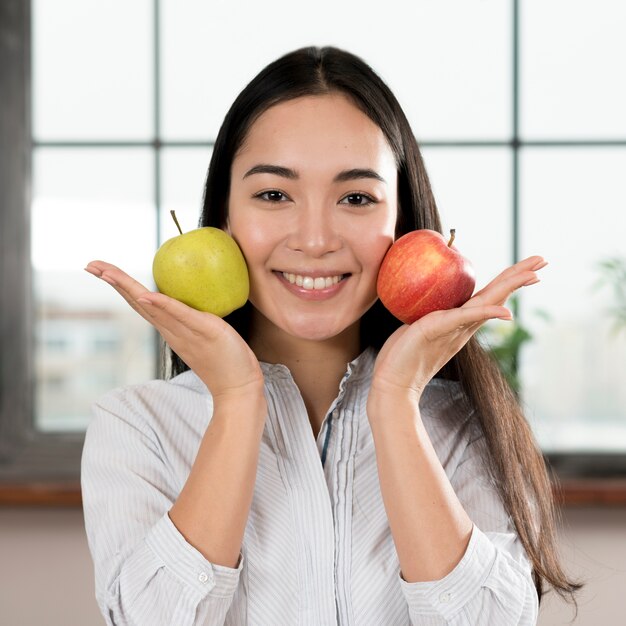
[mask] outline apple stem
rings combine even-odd
[[[451,246],[455,238],[455,229],[450,229],[450,234],[451,236],[448,242],[448,247],[452,247]]]
[[[181,235],[183,234],[182,230],[176,216],[175,211],[176,210],[170,210],[170,213]]]

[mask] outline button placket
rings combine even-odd
[[[352,534],[352,499],[354,464],[358,437],[358,420],[354,420],[354,414],[351,408],[341,408],[339,414],[337,438],[335,447],[337,456],[334,465],[334,472],[333,507],[335,522],[335,562],[336,598],[338,613],[341,623],[353,623],[354,619],[350,587],[351,567],[351,554],[350,550]]]

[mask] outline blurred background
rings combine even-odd
[[[620,0],[510,0],[318,1],[314,3],[177,0],[0,0],[2,162],[1,336],[0,480],[5,486],[0,508],[0,624],[92,625],[103,623],[93,597],[93,576],[76,488],[81,439],[90,418],[89,405],[108,389],[156,377],[160,347],[153,331],[108,287],[82,271],[88,260],[102,259],[115,263],[151,287],[151,260],[160,243],[178,233],[168,214],[174,208],[184,231],[196,227],[212,145],[226,111],[238,92],[262,67],[285,52],[307,45],[337,45],[360,55],[384,78],[402,104],[421,146],[445,228],[456,228],[456,246],[475,263],[478,287],[515,260],[538,253],[550,261],[539,284],[515,299],[516,324],[490,324],[481,335],[519,392],[540,445],[564,481],[585,487],[565,493],[559,539],[568,572],[588,583],[579,597],[579,614],[549,593],[542,605],[539,624],[620,625],[626,577],[626,489],[621,488],[626,462],[626,185],[626,83],[622,77],[626,58],[626,4]]]

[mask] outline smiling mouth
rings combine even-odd
[[[285,272],[277,272],[289,283],[310,291],[328,289],[338,284],[347,278],[351,274],[343,274],[315,277]]]

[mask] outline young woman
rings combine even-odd
[[[227,115],[216,142],[207,179],[201,225],[222,227],[236,239],[246,257],[251,283],[249,303],[223,320],[146,289],[118,268],[100,260],[88,264],[87,270],[113,286],[142,317],[155,326],[172,350],[172,378],[113,391],[96,403],[84,448],[82,478],[86,529],[95,564],[97,599],[108,624],[349,625],[453,624],[476,625],[534,624],[544,582],[566,595],[578,588],[564,576],[556,555],[554,509],[544,462],[513,394],[472,335],[490,318],[512,319],[504,301],[519,288],[536,283],[545,260],[534,255],[505,270],[459,309],[431,313],[410,326],[399,324],[377,301],[376,280],[381,261],[395,238],[413,229],[442,229],[418,147],[399,104],[379,77],[359,58],[334,48],[307,48],[290,53],[265,68],[242,92]]]

